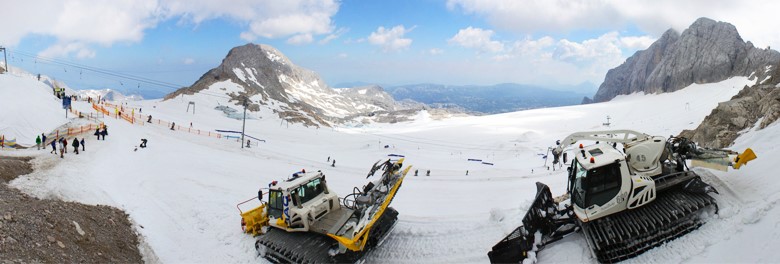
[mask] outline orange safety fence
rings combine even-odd
[[[79,135],[84,133],[93,131],[98,128],[101,124],[89,124],[84,126],[76,127],[70,127],[56,130],[46,134],[46,140],[42,142],[42,147],[47,146],[53,141],[57,140],[61,137],[67,137]],[[26,146],[22,145],[14,142],[15,140],[6,139],[4,135],[0,135],[0,148],[10,147],[17,148],[30,148],[36,145]],[[12,142],[16,143],[14,145],[8,144]]]
[[[236,138],[233,136],[226,136],[220,133],[206,130],[202,130],[191,127],[176,125],[175,122],[171,122],[159,119],[152,118],[148,115],[145,115],[140,113],[136,113],[136,108],[131,107],[127,107],[106,102],[104,102],[100,105],[93,103],[93,108],[98,111],[103,113],[105,115],[116,118],[121,118],[133,124],[140,125],[156,125],[165,127],[171,130],[186,132],[191,134],[210,137],[220,139],[229,139]],[[251,145],[259,146],[258,141],[252,141]],[[114,112],[110,112],[106,107],[113,108]],[[130,111],[129,115],[127,112],[128,108]]]
[[[188,133],[198,135],[216,138],[221,138],[223,137],[221,133],[204,130],[196,129],[192,127],[184,127],[179,125],[175,125],[175,122],[170,122],[159,119],[152,118],[148,115],[140,114],[134,114],[131,118],[135,124],[144,125],[157,125],[165,127],[174,130]]]

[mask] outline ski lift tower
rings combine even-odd
[[[190,106],[191,104],[193,111],[193,116],[195,113],[195,102],[193,101],[189,101],[187,108],[187,111],[185,112],[189,112]]]

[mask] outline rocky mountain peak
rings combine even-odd
[[[181,94],[194,94],[200,91],[212,88],[226,90],[225,87],[240,87],[240,91],[224,93],[237,105],[248,97],[250,101],[249,111],[258,111],[262,106],[272,110],[285,120],[313,126],[329,126],[333,123],[337,123],[355,119],[379,111],[391,115],[403,107],[395,102],[391,96],[383,91],[381,87],[365,88],[362,93],[337,91],[331,88],[313,71],[296,66],[293,62],[277,49],[268,45],[251,43],[231,49],[218,67],[210,70],[191,86],[180,89],[166,96],[165,100],[173,98]],[[400,120],[404,118],[399,119],[391,118],[386,120]]]
[[[756,77],[763,78],[764,68],[780,61],[780,52],[755,48],[750,42],[744,42],[735,27],[729,23],[717,21],[707,18],[699,18],[679,35],[674,29],[668,30],[655,42],[645,50],[637,52],[616,68],[609,70],[604,80],[592,101],[597,102],[607,101],[618,95],[639,92],[649,93],[672,92],[696,83],[707,83],[718,82],[734,76],[749,76],[754,73]]]

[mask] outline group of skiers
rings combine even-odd
[[[60,149],[59,151],[60,157],[64,159],[64,154],[67,153],[67,149],[68,143],[67,139],[64,137],[59,138],[51,141],[50,146],[51,144],[52,150],[49,152],[56,155],[57,153],[57,146],[58,144]],[[85,149],[85,143],[84,138],[80,139],[74,137],[72,141],[71,145],[74,149],[74,154],[79,154],[79,147],[81,147],[83,152]],[[42,144],[44,149],[46,148],[46,138],[45,134],[42,134],[36,138],[36,144],[39,150],[40,150]]]

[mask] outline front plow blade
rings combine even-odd
[[[537,193],[534,201],[523,219],[523,225],[513,231],[493,247],[488,254],[491,263],[517,263],[528,257],[528,253],[536,250],[534,247],[535,237],[538,232],[542,235],[549,235],[556,227],[554,216],[556,213],[556,207],[549,187],[543,183],[537,182]]]

